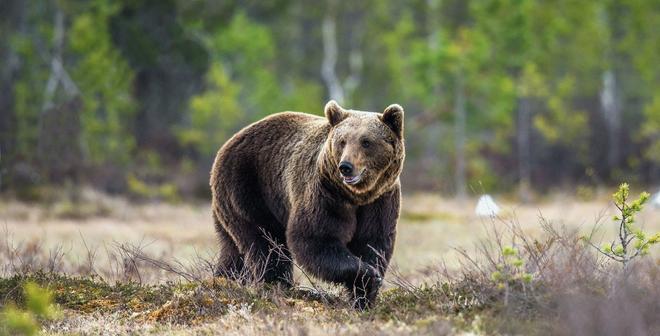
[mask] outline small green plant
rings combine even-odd
[[[0,331],[0,335],[36,335],[40,329],[40,320],[47,320],[57,318],[59,311],[52,303],[52,293],[32,282],[28,282],[23,286],[25,301],[25,309],[21,309],[13,305],[7,305],[0,315]]]
[[[510,290],[510,286],[517,284],[515,283],[521,284],[524,289],[533,279],[533,275],[525,271],[525,263],[523,259],[520,255],[519,250],[515,247],[509,245],[502,247],[501,255],[502,254],[501,262],[496,265],[497,270],[491,273],[491,280],[496,284],[499,289],[503,289],[505,294],[504,300],[504,304],[508,305],[508,298]]]
[[[585,240],[599,252],[610,259],[622,264],[625,271],[631,261],[638,257],[648,254],[650,247],[660,242],[660,232],[651,236],[647,233],[635,226],[635,215],[641,211],[644,205],[650,197],[650,193],[642,192],[637,200],[629,201],[629,184],[623,183],[613,195],[613,201],[619,212],[613,219],[619,225],[618,232],[618,237],[609,244],[605,243],[600,247],[592,243],[590,239]]]

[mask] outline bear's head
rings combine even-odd
[[[389,189],[396,182],[401,171],[405,153],[403,137],[403,126],[404,110],[400,105],[394,104],[389,106],[381,113],[346,110],[332,100],[326,104],[324,112],[331,127],[325,150],[330,152],[330,159],[325,168],[331,170],[330,178],[334,178],[348,190],[356,195],[373,194],[379,194]]]

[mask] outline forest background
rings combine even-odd
[[[93,0],[1,1],[0,12],[0,191],[29,200],[40,200],[48,186],[90,186],[105,192],[155,200],[208,199],[208,174],[215,152],[235,131],[267,115],[288,109],[321,114],[324,103],[332,97],[348,108],[378,111],[395,102],[404,106],[406,113],[407,162],[402,178],[405,192],[429,191],[462,197],[485,192],[507,193],[526,201],[557,189],[590,198],[600,186],[612,186],[624,180],[648,189],[660,180],[660,0],[572,1],[499,0],[329,1]]]

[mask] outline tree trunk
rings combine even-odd
[[[518,152],[519,182],[519,196],[522,202],[529,202],[531,199],[531,119],[531,101],[529,97],[518,97],[518,104],[517,142]]]
[[[608,170],[610,173],[619,166],[621,154],[621,125],[622,121],[620,100],[618,94],[618,87],[617,78],[613,70],[607,70],[603,75],[603,84],[600,95],[601,108],[606,122],[608,135],[608,150],[607,148]]]
[[[16,147],[16,135],[17,121],[14,109],[15,100],[14,93],[15,83],[18,79],[19,72],[21,61],[17,53],[10,45],[10,37],[24,26],[26,1],[6,1],[2,6],[0,13],[0,34],[5,37],[0,43],[0,59],[5,61],[0,62],[0,191],[4,190],[9,182],[7,177],[11,175],[11,168],[14,163]]]
[[[364,15],[360,12],[349,13],[349,20],[356,23],[350,28],[349,37],[348,67],[349,73],[343,82],[344,94],[346,100],[346,104],[352,103],[353,94],[358,88],[362,80],[363,58],[362,50],[364,30]]]
[[[54,104],[53,102],[57,88],[60,82],[59,67],[61,64],[62,53],[64,38],[64,13],[58,8],[55,12],[53,40],[53,53],[51,59],[51,72],[45,88],[44,99],[42,106],[40,121],[43,117],[43,114],[52,108]]]
[[[465,89],[463,73],[459,71],[456,76],[455,99],[454,105],[455,119],[454,125],[455,135],[455,148],[456,162],[455,173],[456,195],[458,199],[464,199],[467,193],[466,190],[466,164],[465,153],[466,131],[466,114]]]
[[[66,71],[63,65],[64,43],[66,33],[65,28],[64,12],[57,6],[54,14],[53,41],[53,51],[51,57],[51,72],[45,88],[43,105],[38,120],[38,128],[39,132],[37,148],[40,167],[44,172],[50,182],[61,183],[70,180],[77,182],[82,162],[80,135],[81,137],[80,116],[82,109],[82,102],[79,96],[79,90]],[[58,89],[61,85],[64,95],[58,96]]]
[[[622,160],[624,148],[622,147],[623,121],[622,115],[623,111],[623,100],[621,99],[622,87],[622,78],[620,75],[624,72],[623,65],[626,57],[617,47],[625,37],[626,32],[625,28],[625,24],[620,13],[625,10],[625,5],[618,2],[612,2],[607,8],[604,19],[607,24],[610,31],[610,38],[606,43],[604,57],[608,63],[608,67],[602,75],[602,86],[600,94],[601,109],[605,122],[607,134],[607,171],[609,180],[613,178],[613,174],[620,165]]]
[[[438,10],[439,5],[439,0],[426,0],[428,18],[426,23],[428,32],[427,44],[432,51],[436,51],[438,47],[438,39],[439,29],[438,27],[440,23],[438,19],[436,14]]]
[[[340,103],[344,103],[344,91],[336,72],[336,68],[338,49],[336,35],[336,29],[335,2],[331,0],[328,3],[328,8],[322,24],[322,37],[324,54],[321,69],[321,75],[328,89],[329,98],[336,100]]]

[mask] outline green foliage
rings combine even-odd
[[[82,141],[89,159],[95,163],[110,162],[124,164],[131,158],[131,152],[135,144],[131,129],[135,109],[132,93],[133,72],[112,42],[109,21],[121,8],[118,3],[106,0],[96,0],[90,3],[87,9],[74,18],[69,36],[71,51],[79,58],[72,76],[81,90],[84,105],[81,120],[83,128]]]
[[[134,174],[129,174],[127,178],[128,192],[141,198],[156,200],[162,200],[170,202],[177,202],[181,200],[176,186],[172,183],[162,183],[155,185],[148,184],[138,178]]]
[[[650,247],[660,242],[660,233],[650,235],[639,228],[635,226],[635,215],[642,211],[644,204],[650,199],[650,194],[643,191],[637,199],[630,201],[629,198],[630,189],[628,183],[624,183],[619,186],[617,191],[612,195],[614,204],[620,213],[612,218],[619,225],[618,232],[618,238],[608,244],[604,244],[600,247],[593,244],[589,238],[586,239],[588,243],[594,247],[599,252],[610,259],[622,264],[625,269],[631,261],[640,256],[648,255]]]
[[[210,156],[217,151],[218,147],[228,138],[235,129],[243,113],[243,108],[239,100],[239,88],[237,84],[232,82],[226,73],[221,63],[214,63],[207,75],[207,90],[199,95],[192,98],[190,102],[190,119],[188,125],[179,128],[176,132],[180,142],[186,146],[191,146],[206,156]]]
[[[42,288],[34,282],[26,282],[23,286],[23,292],[25,309],[21,309],[11,304],[6,306],[0,315],[0,335],[36,335],[40,329],[40,320],[49,320],[57,318],[60,314],[59,310],[53,304],[53,295],[49,290]]]
[[[496,265],[497,270],[491,273],[491,280],[496,284],[499,289],[504,289],[508,294],[509,286],[519,283],[523,285],[523,286],[532,282],[533,278],[533,274],[526,272],[524,259],[521,256],[518,249],[512,246],[507,245],[502,247],[501,254],[501,262]]]
[[[219,30],[212,38],[211,47],[217,59],[226,64],[230,77],[242,83],[245,89],[240,92],[244,109],[255,119],[276,111],[278,106],[279,88],[276,77],[272,71],[275,53],[274,41],[270,32],[265,26],[253,22],[243,13],[237,13],[226,29]]]
[[[31,26],[31,30],[16,31],[8,35],[9,45],[21,59],[22,63],[14,87],[14,111],[16,118],[16,150],[18,155],[32,161],[37,153],[37,147],[39,135],[39,120],[43,102],[43,94],[48,78],[48,68],[44,65],[38,46],[33,42],[35,39],[48,41],[52,39],[52,22],[44,20],[39,15],[30,15],[26,21]],[[35,2],[25,3],[26,10],[33,13],[38,11],[42,5]]]
[[[401,16],[394,24],[391,30],[386,31],[382,34],[379,48],[382,65],[387,72],[387,77],[391,82],[384,86],[385,89],[390,91],[390,94],[398,96],[400,99],[409,100],[421,98],[428,99],[417,83],[414,78],[408,75],[413,71],[413,60],[414,54],[419,47],[419,42],[415,41],[414,37],[414,20],[411,13],[407,11],[400,14]]]
[[[213,60],[205,81],[205,90],[190,99],[189,112],[182,126],[175,127],[175,132],[182,145],[193,148],[204,157],[211,157],[225,140],[246,123],[256,120],[266,115],[284,110],[321,111],[321,90],[319,86],[299,79],[287,82],[280,78],[274,68],[276,53],[274,38],[267,27],[251,21],[245,13],[238,12],[227,27],[223,27],[205,38]],[[289,84],[288,90],[284,84]]]
[[[223,70],[232,81],[240,83],[238,90],[241,106],[249,122],[258,119],[266,115],[285,110],[297,110],[315,106],[307,111],[321,111],[322,102],[317,85],[303,81],[283,81],[276,70],[276,59],[277,55],[276,42],[268,27],[250,20],[244,12],[238,12],[226,28],[220,29],[209,36],[208,45],[214,59],[222,64]],[[284,83],[293,87],[289,90],[284,90]],[[306,85],[311,88],[305,89]]]
[[[648,139],[649,144],[645,151],[647,158],[657,163],[660,163],[660,93],[656,92],[653,97],[651,103],[646,106],[644,110],[646,121],[643,125],[641,132],[644,138]]]
[[[574,91],[576,93],[575,80],[571,75],[559,80],[556,87],[552,88],[552,92],[547,92],[547,112],[537,115],[534,119],[534,125],[550,144],[556,144],[573,150],[578,155],[583,155],[587,149],[589,132],[588,127],[588,119],[586,111],[573,108],[571,102],[574,97]]]

